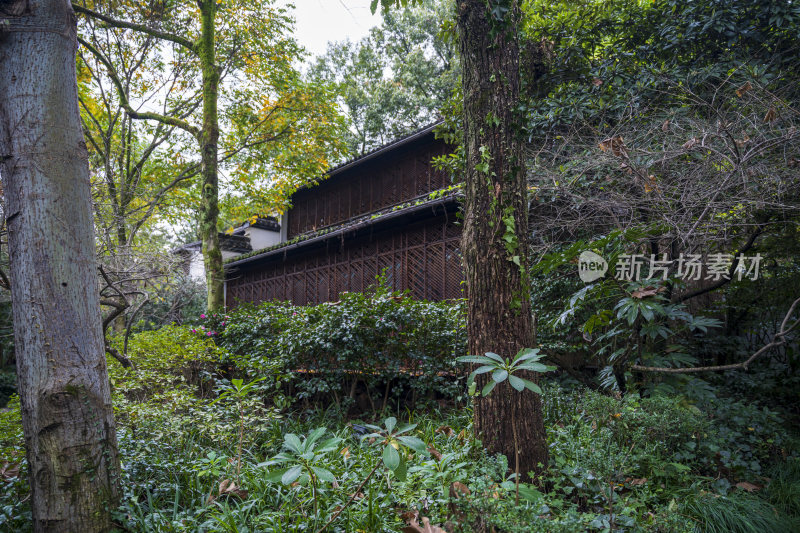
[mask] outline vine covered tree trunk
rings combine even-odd
[[[13,0],[0,3],[0,166],[5,194],[5,214],[8,227],[13,314],[18,380],[31,489],[34,531],[77,533],[107,531],[112,527],[110,513],[118,496],[119,472],[116,438],[104,350],[95,259],[88,164],[77,103],[76,66],[76,21],[68,0]]]
[[[462,83],[464,98],[464,145],[466,161],[465,190],[465,213],[462,248],[468,290],[468,353],[481,355],[489,351],[511,358],[522,348],[534,345],[527,271],[528,227],[527,191],[521,141],[518,136],[519,120],[515,110],[519,93],[519,52],[516,30],[521,13],[516,1],[459,0],[457,18],[462,67]],[[520,445],[520,472],[524,475],[547,465],[548,457],[540,397],[530,391],[516,392],[504,381],[489,396],[476,399],[474,410],[475,428],[488,450],[504,454],[513,465],[515,454],[511,410],[519,422],[517,429]],[[484,385],[490,374],[478,375],[478,391]],[[537,375],[521,376],[538,382]]]
[[[207,286],[207,307],[209,311],[220,311],[224,306],[224,272],[217,225],[219,212],[218,201],[218,154],[219,126],[218,117],[219,71],[215,61],[215,28],[216,0],[203,0],[199,2],[201,13],[201,37],[199,48],[203,82],[203,126],[199,136],[201,154],[202,202],[200,231]]]

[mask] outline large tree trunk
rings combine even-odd
[[[0,165],[5,193],[6,220],[8,225],[17,370],[32,496],[34,531],[84,533],[110,530],[110,513],[118,496],[119,471],[115,430],[104,351],[93,236],[88,164],[77,103],[76,68],[76,21],[68,0],[16,0],[0,2]]]
[[[489,350],[505,356],[514,356],[521,348],[533,346],[533,336],[527,272],[528,224],[527,192],[521,142],[518,137],[519,121],[515,111],[519,92],[519,50],[517,40],[517,26],[520,14],[516,1],[507,2],[510,8],[498,21],[490,11],[492,5],[484,0],[458,0],[458,20],[464,101],[464,143],[466,162],[465,191],[465,216],[462,243],[468,294],[468,353],[481,355]],[[504,453],[513,465],[515,452],[511,413],[516,414],[520,451],[520,472],[525,474],[547,465],[548,457],[540,397],[526,389],[522,392],[513,391],[506,380],[487,397],[476,400],[474,411],[475,428],[490,451]],[[479,391],[490,374],[482,374],[478,381]],[[523,377],[537,381],[536,374]]]
[[[202,203],[200,228],[207,286],[207,307],[209,311],[220,311],[224,306],[224,272],[217,226],[219,212],[218,203],[218,142],[219,136],[218,113],[218,98],[219,72],[215,62],[215,26],[216,0],[203,0],[199,1],[201,12],[201,37],[199,54],[201,63],[203,82],[203,125],[200,136],[202,187]]]

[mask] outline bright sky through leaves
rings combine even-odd
[[[348,39],[355,42],[367,35],[370,28],[381,23],[380,14],[372,15],[369,8],[370,0],[282,0],[285,5],[292,3],[295,5],[294,15],[296,19],[296,28],[295,37],[312,55],[317,56],[324,54],[329,41],[340,41]]]

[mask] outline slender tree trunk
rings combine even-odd
[[[512,357],[519,349],[533,345],[533,333],[527,272],[528,228],[527,192],[521,142],[518,137],[518,118],[515,111],[519,92],[519,54],[517,28],[520,12],[516,1],[490,3],[485,0],[459,0],[457,4],[464,101],[464,144],[466,160],[465,193],[465,216],[462,244],[468,291],[468,336],[469,354],[482,354],[489,351]],[[520,415],[517,431],[520,443],[519,467],[523,475],[547,465],[548,457],[540,397],[526,390],[521,393],[513,390],[506,380],[489,397],[477,399],[474,410],[475,427],[489,451],[502,453],[511,461],[515,457],[514,436],[510,415],[513,410]],[[510,8],[496,19],[490,9],[504,5]],[[479,390],[490,374],[483,374],[478,381]],[[536,374],[524,377],[538,382]]]
[[[162,124],[177,127],[192,134],[198,142],[201,154],[201,184],[200,233],[207,285],[207,308],[211,311],[220,311],[224,306],[224,271],[217,227],[219,213],[218,200],[218,147],[219,133],[218,106],[220,70],[216,63],[215,22],[218,0],[198,0],[201,27],[199,40],[168,33],[142,25],[120,20],[94,11],[78,4],[73,5],[76,10],[89,16],[96,18],[113,27],[132,29],[166,41],[171,41],[198,55],[202,76],[203,120],[202,127],[198,128],[183,118],[148,112],[140,112],[131,108],[121,83],[108,62],[96,49],[91,51],[105,64],[115,82],[122,106],[131,118],[142,120],[156,120]]]
[[[76,21],[68,0],[5,0],[0,5],[0,171],[3,180],[9,243],[17,368],[31,489],[34,531],[77,533],[108,531],[111,526],[110,512],[118,496],[119,471],[116,438],[104,350],[93,237],[88,163],[77,103],[76,66]]]
[[[199,3],[201,11],[201,39],[199,52],[201,63],[203,83],[203,126],[199,136],[201,156],[202,194],[201,223],[200,228],[207,284],[207,307],[209,311],[220,311],[224,306],[224,272],[217,225],[219,212],[218,201],[218,141],[219,137],[218,110],[219,71],[215,62],[215,24],[216,0],[201,0]]]

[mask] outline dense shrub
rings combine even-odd
[[[237,368],[255,377],[274,370],[277,365],[286,370],[304,374],[304,379],[296,381],[297,397],[303,398],[318,393],[332,394],[337,402],[350,394],[357,382],[370,388],[382,383],[382,393],[412,389],[418,397],[434,391],[445,396],[455,396],[461,389],[461,383],[455,379],[455,357],[467,353],[463,305],[459,302],[431,302],[414,300],[402,294],[380,287],[373,292],[343,294],[339,302],[308,306],[296,306],[281,302],[267,302],[257,306],[243,305],[227,314],[209,317],[205,325],[196,329],[197,335],[215,337],[219,345],[229,351]],[[390,389],[389,384],[406,386]]]
[[[725,478],[732,482],[756,479],[765,474],[768,466],[783,457],[798,455],[798,436],[781,429],[788,426],[787,421],[776,412],[753,402],[747,403],[708,393],[704,400],[692,402],[685,396],[660,394],[643,398],[633,393],[620,398],[586,390],[579,394],[551,385],[544,390],[543,405],[546,421],[556,427],[551,437],[576,442],[568,433],[569,428],[591,426],[593,447],[599,445],[597,439],[606,439],[615,450],[632,450],[625,454],[627,465],[636,469],[630,475],[634,477],[672,476],[674,482],[685,472],[717,478]]]
[[[161,329],[134,334],[130,340],[127,352],[134,367],[124,368],[114,359],[108,358],[109,376],[117,419],[127,418],[129,422],[136,423],[141,418],[150,416],[150,409],[165,405],[176,411],[194,405],[200,398],[211,394],[219,362],[226,358],[225,352],[216,345],[211,338],[194,335],[189,328],[180,326],[166,326]],[[115,339],[116,344],[121,345],[123,339]]]
[[[456,354],[465,353],[462,305],[418,302],[379,289],[376,293],[345,295],[340,303],[306,307],[275,303],[244,307],[226,315],[201,318],[201,327],[171,326],[132,335],[127,351],[136,368],[125,369],[109,358],[109,371],[117,420],[124,497],[114,517],[121,528],[132,531],[315,531],[355,494],[357,498],[336,521],[331,531],[398,531],[412,510],[455,532],[506,532],[639,531],[663,532],[796,530],[799,503],[797,448],[785,417],[754,402],[732,401],[724,388],[697,385],[695,395],[660,387],[609,395],[581,388],[563,388],[548,376],[542,379],[542,398],[551,462],[539,485],[521,483],[518,505],[507,458],[487,453],[473,432],[469,402],[454,410],[399,410],[396,417],[418,425],[408,434],[423,442],[429,453],[402,451],[409,468],[402,476],[381,467],[381,441],[362,437],[377,414],[366,410],[364,420],[353,420],[333,403],[315,410],[290,409],[279,388],[291,375],[298,395],[311,395],[315,386],[343,397],[356,376],[360,385],[402,380],[417,390],[458,390],[454,379],[445,377]],[[30,512],[18,399],[12,396],[8,409],[0,410],[0,530],[30,530]],[[339,443],[315,464],[334,478],[311,489],[306,482],[284,483],[271,458],[285,450],[286,434],[309,435],[321,426]],[[240,376],[250,389],[240,398],[230,392]],[[222,494],[223,481],[233,479],[241,490]],[[450,499],[454,482],[462,489],[457,501]],[[419,376],[405,378],[404,369],[419,371]],[[378,474],[361,486],[377,464]]]

